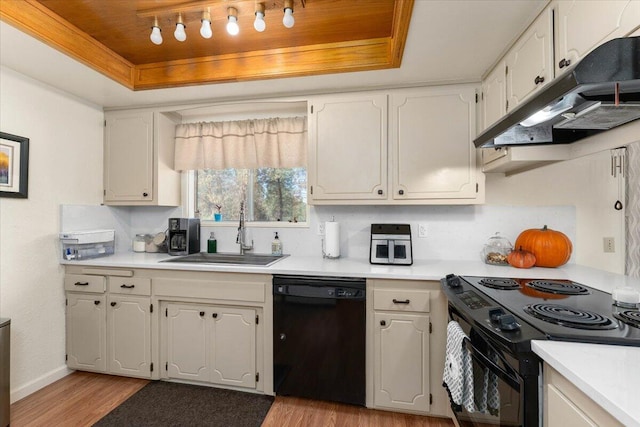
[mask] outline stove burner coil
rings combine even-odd
[[[483,285],[490,288],[504,290],[512,290],[519,289],[519,284],[515,280],[507,278],[484,278],[479,281],[479,284]]]
[[[574,282],[565,282],[549,280],[533,280],[526,283],[526,285],[536,290],[549,293],[565,295],[586,295],[590,294],[589,290],[583,286]]]
[[[629,324],[631,326],[638,328],[640,328],[640,311],[632,310],[627,310],[620,312],[615,312],[613,316],[624,322]]]
[[[539,304],[531,304],[524,306],[524,311],[528,314],[547,322],[578,329],[599,330],[613,329],[617,328],[616,322],[608,318],[597,313],[556,304],[549,304],[541,303]]]

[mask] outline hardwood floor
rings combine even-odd
[[[76,427],[92,425],[149,382],[148,380],[90,373],[77,371],[11,405],[11,427],[70,426]],[[408,427],[449,427],[454,425],[450,420],[375,410],[347,405],[289,397],[278,396],[263,423],[263,427],[323,427],[327,426]]]

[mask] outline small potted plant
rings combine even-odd
[[[214,221],[218,222],[221,221],[222,215],[221,213],[222,205],[218,204],[214,204],[216,211],[214,214]]]

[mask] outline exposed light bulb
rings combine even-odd
[[[213,34],[212,31],[211,27],[211,23],[210,21],[206,19],[202,19],[202,24],[200,29],[200,33],[203,38],[207,39],[211,38]]]
[[[185,26],[182,20],[181,14],[179,14],[177,19],[176,28],[174,32],[174,36],[178,41],[183,42],[186,40],[187,36],[186,37]]]
[[[237,18],[234,16],[229,16],[228,18],[228,22],[226,26],[227,32],[231,35],[237,35],[239,32],[239,26],[237,22]]]
[[[290,0],[285,0],[284,11],[283,21],[283,25],[287,28],[291,28],[294,26],[295,20],[293,16],[293,2]]]
[[[266,28],[266,24],[264,20],[264,13],[259,11],[258,10],[255,14],[256,17],[254,22],[254,26],[255,30],[259,32],[263,32]]]
[[[161,33],[161,29],[157,26],[155,24],[152,28],[152,33],[151,31],[150,39],[154,44],[158,45],[162,44],[163,40]]]

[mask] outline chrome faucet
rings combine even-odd
[[[250,245],[246,245],[246,236],[244,206],[244,201],[241,201],[240,206],[240,215],[238,231],[236,243],[240,245],[240,254],[243,255],[247,251],[253,249],[253,239]]]

